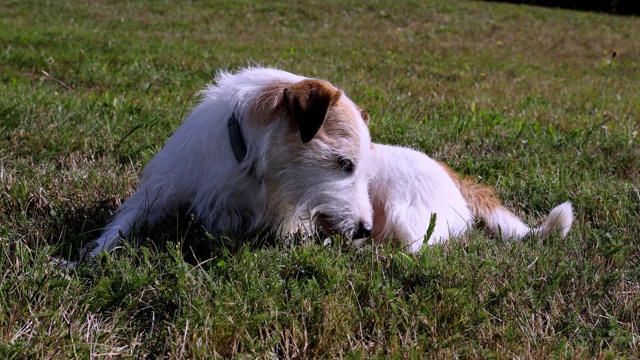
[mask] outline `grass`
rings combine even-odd
[[[311,3],[234,1],[180,3],[162,2],[6,2],[0,10],[0,352],[2,358],[80,358],[123,357],[213,358],[218,357],[463,358],[636,358],[640,356],[640,241],[640,146],[638,142],[640,28],[637,18],[484,2],[382,2]],[[569,238],[505,243],[479,231],[409,256],[390,246],[369,247],[357,251],[337,245],[325,247],[316,239],[305,245],[247,239],[211,238],[186,214],[177,214],[158,228],[139,232],[124,247],[88,266],[69,272],[52,267],[50,256],[72,257],[82,245],[94,238],[119,204],[131,194],[142,167],[165,142],[197,100],[192,95],[213,78],[216,69],[234,69],[251,61],[325,79],[339,85],[372,115],[371,133],[375,141],[417,147],[455,169],[494,187],[506,204],[532,223],[565,199],[573,201],[577,218]]]

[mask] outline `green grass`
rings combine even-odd
[[[485,2],[341,2],[336,4],[285,2],[42,2],[4,1],[0,15],[0,358],[168,357],[173,358],[253,357],[442,358],[640,358],[640,220],[640,155],[638,115],[640,111],[640,27],[637,18]],[[577,220],[568,238],[553,237],[546,241],[503,242],[479,231],[409,256],[389,245],[356,250],[336,245],[325,248],[318,239],[305,245],[232,238],[211,239],[187,214],[177,214],[158,228],[139,232],[122,248],[90,265],[68,272],[51,266],[51,256],[74,257],[81,246],[95,237],[116,208],[134,189],[141,169],[178,126],[197,100],[192,96],[221,69],[234,69],[252,61],[332,81],[372,114],[371,136],[378,142],[412,146],[495,188],[503,201],[531,223],[542,217],[551,207],[565,200],[573,201]]]

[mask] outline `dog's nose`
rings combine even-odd
[[[366,238],[371,236],[371,230],[372,230],[370,225],[360,221],[358,225],[358,228],[353,236],[353,239],[357,239]]]

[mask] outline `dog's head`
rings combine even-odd
[[[265,158],[270,180],[271,190],[278,199],[293,205],[293,215],[303,218],[308,217],[313,225],[323,231],[352,238],[361,238],[370,236],[372,224],[372,210],[367,191],[371,162],[371,140],[367,126],[369,117],[338,89],[326,81],[314,79],[306,79],[295,83],[279,84],[272,89],[267,89],[255,104],[253,114],[257,117],[268,120],[274,128]]]

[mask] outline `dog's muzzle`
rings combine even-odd
[[[347,237],[351,239],[362,239],[370,237],[372,233],[372,229],[371,225],[363,221],[359,221],[356,229],[349,231],[340,230],[335,227],[335,223],[327,216],[321,213],[316,219],[317,223],[324,232],[328,234],[340,234]]]
[[[352,236],[352,239],[361,239],[370,237],[372,233],[372,229],[370,225],[360,221],[358,225],[358,229],[356,230]]]

